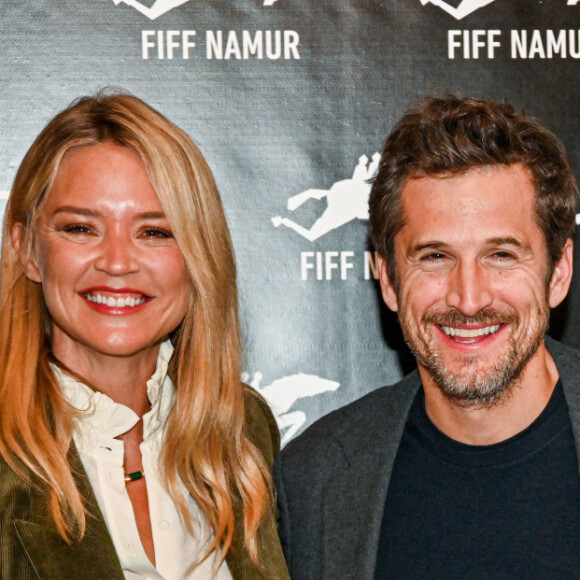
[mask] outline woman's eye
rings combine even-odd
[[[92,232],[91,228],[84,224],[69,224],[62,227],[62,230],[67,233],[76,234],[88,234]]]
[[[158,238],[163,239],[168,239],[173,238],[172,232],[166,229],[154,227],[154,228],[145,228],[141,234],[143,238],[150,239],[154,239]]]

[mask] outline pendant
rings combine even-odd
[[[125,473],[124,479],[127,483],[139,480],[145,478],[145,474],[143,470],[133,472],[129,473]]]

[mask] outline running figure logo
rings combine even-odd
[[[495,1],[496,0],[463,0],[458,3],[454,2],[455,6],[450,2],[443,0],[420,0],[421,4],[424,6],[429,3],[440,8],[458,20],[459,20],[481,8]]]
[[[117,5],[123,3],[135,9],[151,20],[153,20],[175,8],[184,4],[191,0],[156,0],[150,7],[145,5],[138,0],[112,0]]]
[[[309,230],[288,218],[278,216],[272,218],[272,222],[275,227],[282,225],[293,230],[303,237],[312,242],[333,230],[338,228],[355,219],[368,220],[368,200],[371,186],[368,182],[376,173],[380,160],[380,153],[374,153],[370,162],[366,155],[361,156],[351,178],[335,182],[329,190],[319,189],[310,189],[289,198],[287,204],[288,210],[293,211],[310,199],[320,200],[326,197],[327,207]]]
[[[151,20],[153,20],[175,8],[189,2],[190,0],[155,0],[152,5],[148,6],[137,0],[113,0],[114,4],[117,5],[123,3],[135,9]],[[264,0],[264,6],[271,6],[278,0]]]
[[[256,372],[249,383],[249,373],[243,373],[241,377],[243,381],[248,383],[265,398],[275,415],[279,429],[283,432],[281,444],[283,446],[290,441],[305,423],[307,419],[306,414],[299,410],[288,412],[298,399],[315,396],[325,392],[334,392],[339,388],[340,383],[322,378],[317,376],[300,373],[283,377],[274,381],[269,385],[262,387],[261,382],[263,377],[260,372]]]

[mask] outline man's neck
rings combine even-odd
[[[425,394],[426,412],[437,428],[449,437],[459,442],[471,445],[489,445],[506,440],[527,428],[543,411],[551,396],[559,376],[555,363],[543,342],[517,380],[498,401],[489,406],[468,406],[452,400],[445,396],[434,382],[427,369],[419,365],[419,370]]]

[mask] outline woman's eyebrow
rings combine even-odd
[[[141,213],[136,216],[135,215],[136,219],[166,219],[166,216],[164,212],[160,211],[153,211],[151,212],[147,212]]]
[[[102,217],[102,213],[96,210],[87,208],[86,208],[67,205],[56,208],[52,215],[63,213],[68,213],[90,217]],[[135,215],[133,219],[144,219],[146,220],[151,219],[155,220],[166,219],[166,214],[162,211],[150,211],[148,212],[143,212]]]
[[[61,213],[71,213],[84,216],[91,217],[99,217],[103,214],[95,210],[87,208],[73,206],[69,205],[57,207],[53,213],[55,215]]]

